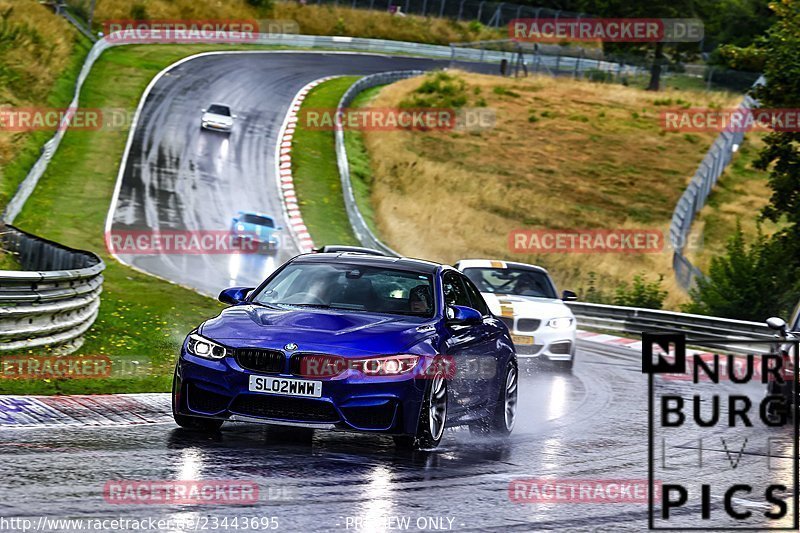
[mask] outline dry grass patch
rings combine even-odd
[[[762,134],[748,134],[732,163],[720,178],[706,205],[698,215],[692,227],[692,236],[689,242],[697,245],[686,254],[694,264],[706,272],[710,265],[711,257],[725,253],[725,245],[739,223],[748,242],[753,242],[758,232],[759,221],[763,233],[769,235],[778,229],[779,225],[767,220],[760,221],[760,213],[769,202],[772,192],[768,183],[769,172],[754,169],[754,162],[764,145]]]
[[[69,67],[75,43],[75,33],[67,21],[53,15],[52,11],[42,5],[36,0],[0,0],[0,107],[26,107],[47,105],[54,85],[59,76]],[[31,135],[23,132],[12,132],[0,127],[0,173]],[[0,194],[0,208],[3,202]]]
[[[259,19],[292,20],[297,21],[300,34],[349,36],[407,41],[446,45],[451,42],[501,38],[507,35],[501,30],[488,28],[479,24],[428,17],[412,16],[398,17],[387,12],[356,9],[326,5],[301,5],[296,2],[276,2],[272,10],[253,7],[244,0],[234,0],[211,2],[198,2],[194,0],[140,0],[132,2],[125,0],[104,0],[97,2],[96,20],[140,18],[165,19]]]
[[[628,87],[540,77],[517,80],[462,73],[456,74],[466,81],[467,106],[484,105],[496,111],[496,128],[479,133],[437,131],[419,132],[368,132],[366,140],[376,178],[371,197],[379,230],[393,248],[407,254],[447,262],[466,257],[488,257],[539,263],[551,269],[560,285],[578,289],[585,288],[589,271],[596,273],[602,288],[614,287],[642,271],[652,278],[662,274],[671,295],[666,304],[674,306],[684,298],[672,282],[671,253],[631,254],[544,254],[537,257],[509,251],[508,234],[515,229],[645,228],[666,231],[674,206],[716,135],[662,132],[658,118],[666,100],[696,107],[735,105],[740,97],[728,94],[675,91],[655,94]],[[387,86],[372,104],[377,107],[396,106],[424,82],[418,78]]]

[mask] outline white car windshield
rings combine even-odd
[[[555,287],[547,274],[538,270],[521,268],[476,268],[465,268],[463,273],[474,283],[481,292],[557,299]]]
[[[249,214],[246,214],[241,217],[241,222],[271,228],[275,227],[273,220],[271,218]]]
[[[230,109],[226,106],[215,104],[213,104],[208,108],[207,113],[212,114],[224,116],[231,116]]]

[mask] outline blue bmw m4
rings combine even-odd
[[[278,269],[257,288],[237,287],[224,290],[218,298],[231,306],[193,330],[184,341],[176,368],[173,386],[173,414],[178,426],[216,432],[225,421],[251,422],[309,428],[392,434],[398,447],[433,448],[440,443],[445,427],[466,425],[475,432],[507,436],[513,429],[516,415],[518,371],[514,347],[506,326],[493,315],[473,283],[455,268],[425,261],[352,253],[321,253],[296,256]]]

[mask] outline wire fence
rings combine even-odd
[[[504,27],[511,21],[518,18],[547,19],[567,18],[572,19],[589,18],[586,14],[551,9],[542,7],[528,6],[510,3],[475,0],[300,0],[301,3],[322,5],[323,4],[345,7],[385,11],[396,13],[431,17],[446,18],[458,21],[476,21],[486,26],[497,28]]]
[[[450,67],[466,70],[486,70],[479,67],[481,63],[494,63],[494,73],[509,76],[526,76],[533,73],[589,79],[593,81],[632,83],[634,79],[649,75],[650,64],[644,59],[635,55],[607,54],[600,48],[522,43],[505,39],[467,43],[452,43]]]
[[[585,79],[596,82],[618,83],[640,87],[648,87],[654,60],[643,53],[629,52],[607,52],[600,46],[592,47],[573,45],[516,42],[510,39],[493,40],[462,43],[451,43],[451,68],[474,71],[487,72],[486,68],[475,63],[493,64],[489,73],[518,77],[534,73]],[[724,90],[743,93],[753,86],[761,74],[734,70],[712,65],[675,63],[666,58],[661,61],[661,85],[669,88],[700,90]]]

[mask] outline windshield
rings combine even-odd
[[[292,263],[275,276],[252,300],[257,303],[273,306],[297,307],[301,306],[416,316],[430,318],[434,313],[432,279],[430,275],[368,266],[337,263]]]
[[[274,223],[271,218],[265,217],[250,214],[246,214],[241,217],[241,222],[251,224],[272,228],[274,227]]]
[[[464,273],[477,287],[481,292],[514,295],[528,296],[557,299],[555,287],[546,273],[537,270],[520,268],[506,268],[502,269],[488,268],[465,268]]]
[[[225,116],[230,116],[230,109],[226,106],[214,104],[208,108],[207,113]]]

